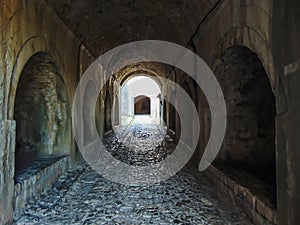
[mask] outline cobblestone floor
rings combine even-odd
[[[15,220],[15,224],[161,224],[221,224],[251,224],[247,218],[233,206],[228,203],[225,198],[217,197],[218,190],[210,183],[206,176],[191,167],[187,166],[168,180],[156,185],[144,187],[130,187],[109,181],[99,175],[84,162],[63,174],[51,189],[47,189],[39,199],[30,202],[21,216]],[[127,127],[121,127],[115,135],[109,134],[105,143],[113,156],[129,164],[141,165],[162,160],[174,149],[174,142],[169,138],[162,138],[165,132],[161,127],[151,124],[142,124],[138,121]]]

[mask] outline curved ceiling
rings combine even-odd
[[[163,40],[173,42],[184,46],[187,45],[200,23],[219,0],[125,0],[45,0],[57,13],[75,35],[83,40],[87,48],[96,56],[105,52],[119,45],[138,40],[151,39]]]

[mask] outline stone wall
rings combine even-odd
[[[225,57],[231,47],[243,46],[256,54],[264,70],[276,102],[275,134],[276,138],[276,173],[278,212],[278,224],[297,224],[300,215],[297,211],[300,206],[300,178],[298,172],[300,166],[297,148],[300,144],[299,133],[299,88],[300,48],[299,43],[300,31],[298,27],[300,5],[298,0],[220,0],[211,0],[201,4],[197,1],[189,1],[189,4],[176,1],[165,1],[145,2],[137,5],[118,7],[117,12],[127,18],[125,24],[120,15],[116,23],[115,12],[108,2],[103,4],[94,2],[98,7],[88,7],[85,1],[78,1],[73,5],[69,2],[46,0],[56,11],[49,7],[44,0],[25,1],[21,0],[1,0],[0,5],[0,175],[0,223],[11,221],[13,213],[14,172],[16,125],[14,118],[16,96],[21,74],[25,65],[32,56],[39,52],[47,52],[57,63],[57,70],[66,88],[66,94],[71,104],[78,81],[83,72],[94,58],[83,46],[81,41],[69,30],[57,15],[58,13],[79,38],[88,37],[87,43],[95,53],[99,54],[120,44],[138,39],[161,39],[175,42],[194,50],[218,74],[220,68],[227,67],[228,76],[240,79],[231,73],[237,70],[245,75],[240,83],[230,79],[221,79],[221,84],[228,89],[229,123],[229,133],[219,156],[220,160],[242,163],[245,159],[249,167],[258,165],[262,169],[265,161],[269,168],[274,160],[272,149],[274,141],[269,137],[264,137],[272,146],[266,146],[257,141],[259,137],[272,132],[271,126],[264,127],[254,123],[233,124],[233,118],[241,113],[248,116],[248,112],[255,110],[252,106],[240,111],[246,103],[244,97],[247,79],[253,79],[249,72],[231,65],[234,61],[226,61],[231,58]],[[117,86],[140,69],[156,75],[155,71],[172,76],[178,83],[183,84],[184,80],[177,79],[181,74],[159,66],[151,62],[148,66],[139,69],[139,65],[134,65],[116,78],[119,83],[113,87],[111,79],[100,95],[96,120],[101,137],[103,135],[105,116],[105,95],[115,96]],[[210,134],[210,112],[201,93],[193,91],[193,97],[201,102],[198,107],[204,106],[199,112],[204,127],[198,153],[204,149]],[[74,160],[76,153],[74,140],[70,137],[69,152]],[[176,115],[175,122],[171,127],[178,132],[180,123]],[[127,7],[136,7],[135,13],[128,15]],[[245,126],[244,130],[232,132],[234,126]],[[234,92],[228,86],[236,89],[243,85],[243,89]],[[244,62],[238,61],[239,65],[248,64],[248,58]],[[195,154],[196,161],[201,159],[201,154]],[[159,10],[150,11],[150,4]],[[250,98],[256,103],[255,94]],[[195,89],[189,83],[187,89]],[[254,148],[249,148],[249,143],[254,144]],[[255,152],[259,148],[266,151]],[[96,17],[97,23],[91,24]],[[258,89],[253,92],[262,90],[265,86]],[[146,19],[142,19],[144,15],[148,15]],[[104,80],[104,76],[96,79]],[[107,16],[103,17],[104,9]],[[115,27],[109,30],[113,23]],[[181,21],[182,16],[187,19]],[[123,31],[127,35],[120,35]],[[166,8],[169,12],[163,13]],[[239,96],[234,98],[229,95]],[[166,18],[160,16],[166,14]],[[261,67],[257,73],[261,73]]]
[[[218,156],[218,161],[229,163],[240,168],[251,170],[259,176],[266,180],[270,177],[269,181],[275,185],[275,157],[274,148],[278,153],[278,149],[274,144],[274,129],[277,136],[279,127],[274,128],[274,116],[280,112],[278,105],[282,92],[278,88],[278,84],[280,83],[271,49],[273,8],[272,1],[245,0],[221,0],[201,24],[192,41],[197,54],[209,65],[217,76],[224,93],[227,109],[228,126],[223,146]],[[204,150],[210,133],[210,110],[204,102],[204,109],[200,110],[200,116],[204,124],[204,131],[201,138],[200,149]],[[231,48],[237,48],[239,45],[258,56],[255,64],[253,57],[236,52],[230,51]],[[258,82],[263,86],[249,86],[250,83],[258,84]],[[277,175],[276,179],[284,179]],[[261,170],[268,173],[260,174]],[[263,126],[263,123],[270,125]],[[269,146],[262,143],[269,143]],[[275,101],[276,103],[276,113],[275,110]],[[278,199],[280,202],[284,199]],[[271,99],[273,94],[274,100]],[[261,97],[263,94],[265,99]]]
[[[77,83],[78,67],[78,61],[79,41],[66,27],[51,8],[48,7],[44,2],[39,0],[27,1],[18,0],[14,1],[5,0],[0,2],[0,59],[0,122],[1,126],[0,135],[1,152],[0,157],[0,213],[0,223],[5,224],[12,220],[13,212],[14,175],[15,147],[15,143],[16,133],[14,117],[14,108],[17,89],[22,71],[29,58],[36,53],[41,52],[47,52],[57,63],[58,71],[66,87],[66,91],[69,101],[71,103]],[[70,150],[68,154],[75,155],[75,143],[73,137],[70,144],[69,142]]]
[[[280,77],[281,81],[277,88],[282,93],[276,98],[281,101],[277,102],[278,114],[276,120],[277,173],[278,219],[278,224],[288,225],[293,224],[299,224],[300,218],[299,210],[300,206],[300,154],[299,150],[300,142],[300,128],[299,124],[300,118],[300,106],[299,102],[300,96],[299,86],[300,80],[300,25],[299,27],[300,16],[299,12],[300,8],[300,2],[296,0],[287,0],[287,1],[273,0],[273,19],[272,23],[273,29],[272,42],[272,51],[274,54],[274,60],[277,66],[277,73]]]
[[[17,123],[17,139],[16,154],[23,154],[27,152],[34,152],[38,154],[70,153],[71,139],[70,103],[66,92],[66,88],[51,57],[44,53],[38,53],[32,56],[23,69],[17,90],[17,94],[15,104],[15,109],[14,118]]]
[[[224,194],[231,200],[233,204],[237,206],[244,211],[255,225],[270,225],[277,224],[277,216],[276,209],[270,204],[268,200],[263,199],[255,194],[249,189],[241,185],[229,177],[224,174],[224,173],[213,166],[210,166],[206,172],[209,178],[214,182],[216,186],[219,191],[218,193],[220,196],[224,196]]]
[[[41,167],[40,169],[38,165],[35,165],[33,169],[28,170],[27,174],[23,174],[23,177],[18,177],[14,186],[14,217],[17,218],[21,214],[25,207],[28,201],[32,201],[38,199],[38,197],[47,187],[51,187],[54,182],[56,182],[59,177],[70,167],[71,163],[70,157],[68,156],[66,157],[57,157],[58,159],[53,158],[53,161],[50,157],[43,159],[38,159],[41,161],[50,161],[48,165],[40,165]],[[38,161],[36,164],[40,164]]]
[[[270,48],[268,44],[270,42],[272,11],[272,6],[271,1],[253,1],[228,0],[220,2],[202,23],[200,28],[195,35],[192,41],[196,52],[210,67],[215,72],[222,63],[222,59],[225,52],[228,49],[235,46],[244,46],[248,48],[256,54],[257,54],[264,68],[269,79],[269,82],[275,96],[278,94],[274,92],[276,88],[273,59]],[[204,109],[202,115],[204,123],[209,124],[210,122],[208,114],[209,110]],[[205,126],[204,134],[206,141],[209,136],[210,129],[209,126]],[[258,25],[257,21],[261,21]],[[214,29],[209,28],[214,27]]]
[[[300,31],[298,27],[299,15],[299,1],[293,0],[284,1],[276,0],[272,1],[248,0],[228,0],[220,2],[201,24],[192,41],[197,53],[215,70],[222,61],[222,57],[226,49],[235,46],[245,46],[254,52],[260,60],[268,77],[269,82],[276,101],[275,137],[276,161],[277,204],[278,218],[278,224],[298,224],[299,218],[298,210],[300,206],[299,195],[300,197],[299,178],[299,156],[296,146],[299,146],[299,126],[297,125],[299,120],[299,89],[297,84],[299,83],[299,68],[300,50],[299,43]],[[208,110],[203,110],[207,112],[202,115],[204,122],[209,123]],[[207,142],[209,131],[208,126],[205,126],[205,139]]]
[[[14,182],[13,177],[15,169],[14,166],[14,160],[15,152],[14,154],[15,144],[15,121],[7,120],[3,121],[3,119],[0,123],[0,161],[1,159],[0,168],[0,223],[5,224],[12,220],[13,216],[13,198]]]

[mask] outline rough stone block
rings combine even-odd
[[[15,137],[15,121],[0,121],[0,178],[1,176],[0,183],[0,224],[5,224],[12,220],[13,213],[12,206],[14,183],[13,179],[14,173],[14,159]]]

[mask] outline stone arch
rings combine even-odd
[[[66,76],[67,72],[65,67],[60,53],[51,42],[44,37],[36,35],[31,37],[26,40],[20,49],[18,53],[15,61],[13,67],[12,73],[9,77],[7,86],[9,87],[6,92],[4,100],[5,114],[7,118],[12,119],[14,114],[14,105],[18,83],[23,69],[26,63],[33,55],[39,52],[47,52],[52,58],[56,60],[57,67],[65,84],[67,84]],[[68,96],[70,102],[70,91],[67,85]]]
[[[120,96],[121,102],[120,106],[121,112],[121,116],[126,117],[131,117],[138,114],[143,114],[139,111],[141,111],[142,104],[146,104],[143,98],[136,100],[138,99],[134,97],[140,96],[149,97],[150,101],[150,107],[145,107],[151,111],[144,114],[147,114],[157,122],[163,124],[164,102],[162,99],[162,94],[164,90],[161,86],[158,78],[152,76],[148,76],[144,74],[136,74],[134,73],[129,76],[128,75],[122,83],[121,90],[121,98]],[[137,107],[139,112],[136,112]]]
[[[120,83],[121,87],[122,86],[126,85],[127,82],[133,78],[137,76],[143,76],[147,77],[151,79],[155,82],[156,82],[161,90],[163,85],[159,78],[158,74],[155,73],[155,72],[148,70],[134,70],[136,71],[131,71],[131,72],[124,75]]]
[[[227,108],[227,130],[221,151],[215,163],[224,163],[229,166],[247,171],[272,186],[276,187],[276,165],[275,142],[275,129],[276,101],[267,74],[263,65],[257,54],[245,46],[234,46],[225,50],[222,56],[222,69],[217,71],[216,75],[223,90]],[[275,198],[275,192],[272,197]]]
[[[56,65],[56,63],[48,53],[42,52],[38,52],[29,58],[22,70],[16,91],[16,95],[14,105],[14,118],[16,122],[16,131],[15,168],[17,172],[30,165],[36,157],[41,155],[64,154],[69,154],[71,151],[71,141],[72,143],[71,130],[70,105],[65,85]]]
[[[252,51],[256,53],[261,62],[265,69],[268,77],[270,81],[270,84],[275,96],[276,96],[277,92],[276,84],[278,77],[275,67],[274,60],[271,50],[267,42],[256,29],[246,26],[239,27],[234,27],[226,32],[220,40],[218,44],[219,50],[213,58],[217,59],[221,59],[224,52],[229,48],[235,46],[240,46],[238,45],[244,46],[248,48]]]
[[[213,58],[219,61],[222,57],[222,54],[229,48],[235,46],[240,46],[238,45],[244,46],[248,48],[252,51],[256,53],[261,62],[265,69],[270,82],[271,87],[276,99],[280,98],[283,104],[277,105],[277,111],[285,111],[286,103],[286,99],[285,94],[280,87],[282,84],[277,68],[275,66],[274,60],[271,49],[268,43],[260,33],[254,28],[246,26],[242,26],[240,27],[234,27],[227,31],[218,43],[219,51],[214,54]]]
[[[275,65],[271,47],[266,39],[267,37],[262,35],[256,28],[248,26],[242,26],[238,27],[234,27],[228,30],[219,40],[218,45],[219,51],[215,52],[213,56],[214,62],[216,67],[222,63],[222,55],[225,50],[231,47],[238,46],[244,46],[248,48],[256,54],[260,60],[267,74],[273,93],[275,97],[276,105],[276,114],[279,115],[286,112],[288,109],[288,105],[286,93],[285,93],[282,79],[280,75],[279,68]],[[286,139],[285,134],[283,131],[285,126],[281,121],[280,124],[277,117],[276,122],[278,125],[275,130],[275,137],[276,141],[275,150],[278,156],[279,152],[284,144]],[[277,179],[277,183],[283,182]],[[281,146],[277,145],[282,142]],[[276,171],[277,169],[278,165],[276,165]]]

